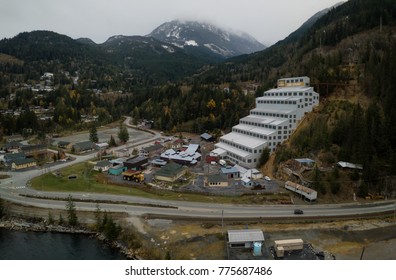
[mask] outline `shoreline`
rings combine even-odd
[[[76,234],[85,235],[96,239],[104,245],[106,245],[113,249],[117,250],[128,260],[140,260],[143,259],[136,255],[134,251],[128,248],[119,241],[111,241],[107,240],[103,234],[95,231],[90,230],[84,227],[76,228],[67,226],[59,225],[47,225],[44,221],[36,222],[31,222],[24,218],[10,218],[6,219],[0,219],[0,229],[8,230],[12,231],[31,232],[53,233],[70,234]]]

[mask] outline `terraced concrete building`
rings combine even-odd
[[[313,108],[319,104],[319,96],[310,85],[310,77],[280,78],[277,83],[277,88],[269,90],[263,93],[263,96],[256,98],[256,108],[252,109],[249,115],[239,120],[239,124],[233,127],[231,132],[221,137],[219,143],[215,144],[216,149],[211,152],[217,155],[222,158],[243,166],[251,168],[255,167],[264,148],[268,147],[272,153],[277,145],[288,139],[306,113],[310,112]]]

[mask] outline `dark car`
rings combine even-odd
[[[293,213],[298,215],[299,214],[303,214],[304,213],[303,210],[299,209],[295,209],[294,211],[295,212]]]

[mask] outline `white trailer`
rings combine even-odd
[[[317,198],[317,192],[314,190],[296,183],[289,181],[288,180],[285,184],[285,188],[303,196],[307,199],[311,201],[316,200]]]

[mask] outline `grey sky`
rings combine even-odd
[[[49,30],[67,35],[73,38],[88,37],[98,43],[102,43],[109,37],[113,35],[146,35],[162,23],[176,19],[189,20],[198,20],[210,22],[227,29],[246,32],[265,44],[272,44],[284,38],[296,29],[310,17],[317,12],[341,1],[342,0],[142,0],[4,0],[0,0],[0,39],[5,37],[10,38],[23,31],[44,30]]]

